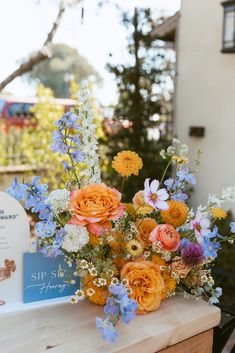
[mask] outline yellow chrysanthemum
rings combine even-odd
[[[161,211],[161,215],[165,223],[172,225],[175,227],[178,227],[184,224],[187,218],[188,214],[188,208],[186,204],[181,201],[169,200],[171,201],[168,201],[169,208],[167,210],[163,211]]]
[[[115,169],[120,175],[124,177],[128,177],[133,174],[138,175],[139,174],[139,170],[142,169],[143,165],[142,159],[140,158],[138,154],[132,151],[123,151],[116,154],[118,155],[114,157],[112,164],[113,169]]]
[[[131,256],[136,257],[142,254],[143,250],[143,248],[140,243],[141,242],[137,242],[139,241],[132,239],[134,240],[130,240],[126,245],[126,248],[130,255],[133,255]]]
[[[129,215],[134,216],[136,212],[134,205],[131,203],[125,203],[126,209],[126,211]]]
[[[212,216],[217,219],[223,219],[227,217],[227,215],[226,211],[225,211],[221,208],[212,208],[211,211]]]

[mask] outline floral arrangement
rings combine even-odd
[[[233,200],[235,195],[235,188],[224,189],[220,198],[210,194],[207,205],[201,206],[195,211],[190,210],[186,203],[188,197],[187,190],[196,184],[195,172],[190,172],[188,166],[188,147],[174,138],[173,143],[166,151],[161,151],[161,156],[167,163],[166,169],[160,181],[146,179],[142,190],[138,191],[128,203],[122,203],[122,192],[126,178],[133,174],[137,176],[143,165],[142,160],[134,151],[123,151],[117,154],[112,163],[112,167],[124,178],[120,191],[108,186],[101,182],[95,130],[87,85],[83,85],[80,94],[80,107],[78,115],[71,113],[64,114],[61,119],[55,122],[56,130],[53,134],[52,151],[64,155],[63,167],[70,177],[65,189],[55,190],[49,193],[46,185],[42,185],[36,176],[31,183],[20,184],[16,178],[6,192],[25,203],[25,208],[38,214],[39,219],[35,227],[38,249],[46,256],[55,257],[63,254],[67,263],[76,262],[77,268],[76,274],[81,278],[81,286],[71,298],[71,303],[75,303],[86,297],[96,304],[104,305],[105,318],[96,318],[96,324],[104,339],[114,342],[118,336],[116,325],[119,320],[126,325],[138,314],[144,314],[159,309],[161,301],[174,295],[178,291],[187,292],[207,300],[212,304],[217,302],[222,292],[221,288],[215,288],[211,272],[211,267],[223,242],[228,241],[232,243],[235,235],[221,236],[214,224],[216,220],[226,217],[226,212],[221,208],[223,203]],[[173,167],[172,178],[164,179],[169,166]],[[231,233],[235,233],[235,222],[231,226]]]

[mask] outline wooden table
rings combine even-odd
[[[100,335],[95,326],[95,316],[102,316],[103,308],[89,302],[85,300],[73,305],[69,303],[55,305],[10,313],[0,313],[0,353],[112,353],[151,353],[155,352],[168,353],[211,353],[213,334],[212,328],[220,323],[220,310],[216,307],[192,297],[185,299],[183,295],[178,295],[162,302],[160,310],[143,316],[138,316],[128,325],[119,324],[120,337],[116,344],[109,344],[102,340]]]

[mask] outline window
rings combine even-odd
[[[235,53],[235,0],[228,0],[230,1],[225,1],[221,4],[224,8],[224,15],[223,34],[223,45],[222,52],[227,53]]]

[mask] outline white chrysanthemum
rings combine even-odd
[[[70,195],[70,193],[68,190],[64,189],[59,189],[51,192],[48,197],[48,201],[52,207],[53,212],[58,213],[60,213],[66,210],[68,207]]]
[[[84,227],[79,226],[70,224],[66,224],[64,228],[66,232],[62,246],[62,248],[69,252],[76,252],[82,249],[89,241],[89,236],[86,228]]]

